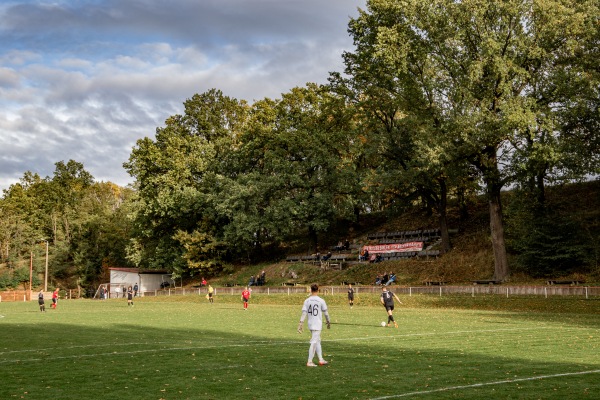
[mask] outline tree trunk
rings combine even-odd
[[[359,207],[355,205],[353,209],[354,213],[354,219],[351,224],[352,228],[356,229],[360,229],[360,221],[361,211],[360,207]]]
[[[503,217],[499,188],[490,192],[489,197],[490,226],[491,232],[492,245],[494,256],[494,280],[504,281],[509,276],[509,270],[504,236]]]
[[[481,154],[476,166],[481,171],[486,187],[486,191],[489,204],[490,226],[492,246],[494,257],[494,280],[502,281],[506,280],[509,274],[509,269],[505,242],[503,220],[503,213],[501,203],[501,189],[503,185],[496,155],[498,149],[493,146],[488,146]]]
[[[444,180],[439,180],[440,188],[440,198],[438,208],[439,221],[442,243],[441,242],[442,249],[442,253],[448,252],[451,248],[450,238],[449,235],[447,221],[447,189],[446,184]]]

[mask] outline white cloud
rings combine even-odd
[[[5,189],[29,170],[50,177],[57,161],[72,159],[81,162],[97,180],[109,180],[124,186],[132,181],[122,167],[136,141],[145,136],[151,136],[168,116],[182,112],[182,103],[193,95],[214,88],[222,90],[226,95],[251,101],[267,97],[278,97],[293,87],[310,82],[325,82],[330,71],[343,69],[341,52],[352,47],[346,30],[349,16],[357,14],[356,8],[364,5],[364,0],[226,0],[203,1],[183,0],[151,0],[136,2],[118,0],[56,1],[49,3],[32,0],[0,5],[0,109],[0,189]]]

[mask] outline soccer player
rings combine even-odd
[[[308,328],[311,332],[312,336],[311,337],[308,358],[307,367],[317,367],[313,362],[314,355],[317,354],[319,360],[318,365],[326,365],[329,363],[323,359],[321,344],[322,316],[323,314],[326,319],[327,329],[330,329],[330,319],[325,300],[318,296],[319,289],[317,284],[313,284],[311,287],[311,294],[304,302],[302,309],[302,313],[298,327],[298,332],[302,334],[304,321],[308,314]]]
[[[41,312],[45,312],[45,305],[43,289],[40,289],[39,293],[38,294],[38,302],[40,309]]]
[[[387,324],[388,328],[392,322],[397,329],[398,325],[395,321],[393,316],[394,304],[394,297],[401,305],[402,303],[397,295],[390,291],[388,291],[386,286],[382,286],[382,293],[380,297],[380,301],[385,308],[387,312],[388,316],[388,320]]]
[[[251,290],[250,292],[249,287],[246,287],[243,291],[241,295],[241,298],[243,302],[243,306],[244,310],[247,310],[248,306],[248,302],[251,295]]]
[[[353,289],[351,284],[348,284],[348,291],[347,289],[348,300],[350,308],[354,307],[353,306],[354,298],[354,289]]]
[[[128,306],[133,306],[133,300],[134,292],[131,286],[129,286],[127,290],[127,294]]]
[[[57,287],[54,291],[52,295],[52,308],[55,309],[57,308],[58,299],[59,295],[59,288]]]
[[[208,298],[210,303],[214,303],[213,295],[214,293],[214,288],[210,285],[208,285]]]

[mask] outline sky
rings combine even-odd
[[[52,177],[57,162],[72,159],[83,164],[96,181],[108,181],[124,186],[134,182],[123,167],[138,139],[154,136],[157,127],[162,127],[169,116],[183,113],[183,101],[216,87],[225,95],[250,102],[268,97],[277,98],[297,86],[304,86],[307,82],[326,83],[330,71],[343,72],[342,52],[353,50],[352,40],[347,31],[349,19],[357,16],[359,7],[364,9],[366,0],[95,0],[15,1],[5,0],[0,3],[0,190],[4,190],[21,179],[26,171]]]

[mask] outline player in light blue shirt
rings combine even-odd
[[[325,300],[318,296],[319,289],[317,284],[313,284],[311,287],[311,295],[305,301],[302,308],[302,313],[298,327],[298,332],[302,334],[304,321],[308,315],[308,328],[311,332],[312,336],[311,336],[307,367],[314,367],[318,366],[313,361],[314,355],[316,353],[319,360],[318,365],[325,365],[329,363],[323,359],[321,344],[321,332],[323,323],[322,318],[324,314],[326,321],[327,329],[330,329],[330,319]]]

